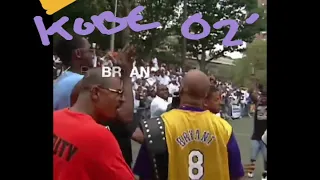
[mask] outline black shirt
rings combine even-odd
[[[121,150],[124,158],[129,167],[131,167],[132,161],[132,150],[131,139],[132,135],[137,127],[141,118],[141,115],[142,111],[138,110],[138,112],[134,114],[133,120],[132,122],[128,124],[124,124],[120,121],[111,121],[106,124],[117,140]]]
[[[253,134],[251,139],[254,140],[261,140],[261,138],[267,128],[267,105],[259,104],[258,104],[255,111],[254,120],[254,127]]]
[[[119,121],[114,121],[112,122],[108,122],[107,125],[108,125],[110,130],[113,134],[118,142],[124,158],[127,164],[131,167],[132,160],[132,156],[131,139],[131,135],[129,131],[127,130],[126,125],[122,123]]]

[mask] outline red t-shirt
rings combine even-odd
[[[71,111],[68,109],[62,109],[64,110],[54,111],[53,155],[54,180],[134,180],[133,174],[124,159],[118,144],[112,133],[106,128],[96,123],[89,115]]]

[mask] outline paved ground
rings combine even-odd
[[[253,127],[253,120],[249,118],[242,118],[244,119],[231,121],[232,126],[233,126],[236,137],[240,147],[242,157],[242,161],[245,165],[246,164],[250,162],[250,155],[251,151],[250,149],[251,145],[251,141],[250,140]],[[257,164],[255,172],[256,176],[251,180],[261,180],[261,174],[263,171],[263,159],[261,154],[260,154],[257,161]]]
[[[239,144],[241,150],[242,160],[243,163],[246,164],[250,162],[250,147],[251,145],[250,140],[251,132],[252,134],[253,123],[252,119],[248,118],[244,118],[239,120],[235,120],[230,122],[234,129],[235,134]],[[260,174],[262,173],[263,169],[263,161],[261,155],[260,155],[257,162],[257,165],[255,173],[257,175],[251,180],[260,180],[261,178]],[[134,161],[137,155],[140,147],[140,145],[132,141]]]

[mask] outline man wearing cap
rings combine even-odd
[[[152,101],[150,107],[151,118],[156,117],[158,117],[167,110],[168,104],[169,104],[168,99],[169,94],[168,89],[165,85],[158,85],[157,88],[157,95]]]

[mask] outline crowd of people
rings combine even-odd
[[[224,82],[197,70],[184,71],[181,69],[158,62],[157,58],[153,58],[150,62],[144,62],[140,65],[151,69],[150,74],[146,76],[130,76],[132,68],[138,65],[135,61],[135,51],[130,47],[118,53],[112,53],[102,58],[96,55],[87,39],[75,36],[71,41],[62,40],[58,42],[55,49],[54,64],[54,149],[54,170],[55,180],[97,180],[101,179],[128,180],[135,178],[131,170],[132,160],[131,139],[142,144],[137,161],[132,171],[141,178],[139,180],[160,179],[174,179],[179,176],[194,179],[201,179],[199,166],[194,162],[195,170],[190,169],[173,172],[174,166],[179,166],[187,162],[179,161],[178,150],[168,140],[170,136],[166,132],[185,133],[177,130],[183,126],[187,129],[193,126],[198,126],[201,131],[210,129],[212,136],[210,141],[205,132],[202,138],[194,141],[205,141],[209,147],[214,138],[231,139],[223,143],[232,144],[225,149],[215,149],[207,158],[219,156],[220,158],[213,158],[216,163],[229,162],[215,168],[205,162],[204,167],[208,167],[217,173],[203,174],[204,179],[216,178],[214,179],[240,179],[245,175],[241,160],[239,148],[232,132],[232,128],[226,120],[239,119],[244,116],[250,115],[251,104],[256,105],[261,102],[265,107],[266,101],[258,101],[256,97],[261,96],[256,92],[249,92],[247,88],[234,86],[231,82]],[[153,154],[152,141],[157,142],[149,127],[154,120],[161,128],[165,127],[166,131],[162,131],[163,139],[167,139],[167,149],[165,155],[161,153],[154,156],[153,160],[168,159],[164,164],[153,162],[149,154]],[[120,77],[102,78],[101,66],[111,64],[121,66],[123,72]],[[205,120],[206,122],[209,116],[213,123],[198,124],[178,123],[178,121],[192,120],[196,116]],[[258,125],[259,133],[255,135],[259,143],[266,128],[264,124],[260,125],[261,120]],[[188,135],[183,135],[179,145],[184,147],[188,140]],[[198,145],[190,143],[194,137],[189,135],[189,149]],[[177,123],[169,126],[171,118],[176,118]],[[166,164],[166,168],[159,170],[155,166]],[[257,152],[251,159],[251,164],[255,163]],[[257,116],[262,120],[266,120],[266,114]],[[166,111],[178,108],[184,112],[176,111]],[[199,146],[207,153],[207,147]],[[248,175],[252,177],[254,172],[249,171]],[[89,67],[84,74],[83,67]],[[259,110],[260,106],[256,106],[255,110]],[[201,117],[197,113],[204,112]],[[211,118],[212,113],[218,115]],[[188,155],[181,151],[181,155]],[[197,154],[193,157],[201,158]],[[266,180],[266,171],[263,176]],[[261,149],[259,144],[255,147]],[[223,121],[217,119],[222,117]],[[262,93],[261,97],[267,94]],[[170,156],[175,153],[175,157]],[[223,146],[216,142],[219,146]]]
[[[161,89],[159,91],[165,87],[167,88],[169,94],[167,98],[167,102],[164,106],[165,108],[167,103],[168,104],[172,103],[172,99],[178,95],[179,90],[182,79],[186,72],[181,69],[174,66],[168,66],[164,63],[159,64],[157,58],[153,58],[149,63],[143,62],[143,67],[144,65],[146,69],[150,69],[150,74],[141,74],[141,76],[135,76],[131,77],[132,82],[132,86],[134,98],[134,106],[135,112],[138,108],[142,108],[146,110],[144,114],[148,118],[151,114],[155,114],[149,111],[151,107],[151,103],[155,97],[156,98],[155,102],[157,102],[157,87]],[[249,94],[248,89],[244,87],[240,88],[233,86],[231,82],[224,82],[219,80],[212,76],[210,77],[211,83],[214,83],[217,87],[219,91],[220,100],[221,104],[221,113],[226,120],[236,119],[240,119],[245,116],[250,116],[253,108],[250,108],[251,102]],[[69,67],[64,67],[58,57],[56,55],[53,57],[54,65],[54,79],[58,78],[62,73],[67,71]],[[94,57],[100,60],[97,66],[101,66],[104,64],[102,59],[99,57]],[[137,64],[134,62],[134,67]],[[137,68],[139,71],[140,67]]]

